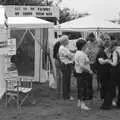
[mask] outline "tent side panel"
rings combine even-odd
[[[49,85],[50,85],[50,87],[52,87],[52,88],[56,88],[56,83],[58,82],[56,81],[56,68],[55,68],[55,60],[53,59],[53,46],[55,42],[55,37],[54,37],[54,29],[53,28],[51,28],[48,30],[48,36],[50,36],[48,37],[48,41],[49,43],[48,44],[49,44],[49,49],[50,49],[51,66],[52,65],[52,74],[51,71],[49,71],[50,74],[49,74],[49,79],[48,79],[49,80]],[[54,85],[53,83],[55,83]],[[51,69],[50,70],[51,70]]]
[[[39,38],[41,37],[40,34],[40,29],[36,29],[35,32],[35,38],[36,38],[38,39],[36,40],[35,41],[35,64],[34,62],[35,66],[35,71],[34,69],[35,73],[35,79],[34,80],[38,82],[40,81],[40,75],[41,61],[41,51],[39,43],[40,41],[39,42],[37,40],[42,40]]]
[[[46,34],[48,34],[48,31],[47,33],[45,29],[46,28],[39,28],[41,29],[36,29],[35,39],[36,37],[35,44],[35,81],[44,82],[47,80],[48,80],[48,70],[43,67],[47,66],[47,64],[44,60],[43,58],[45,58],[45,54],[44,53],[43,48],[46,50],[45,46],[44,46],[48,40],[49,39],[45,38],[45,36],[46,35],[46,37],[49,36],[47,35]]]

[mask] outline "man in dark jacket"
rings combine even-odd
[[[58,41],[54,44],[53,49],[53,57],[55,60],[56,73],[56,77],[57,89],[57,96],[58,98],[62,96],[62,79],[61,81],[62,77],[61,79],[62,75],[61,70],[60,65],[61,67],[60,63],[61,63],[59,59],[59,53],[58,55],[59,48],[61,44],[60,41]]]

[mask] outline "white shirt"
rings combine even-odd
[[[119,55],[120,58],[120,46],[119,46],[117,47],[116,47],[113,53],[112,62],[110,63],[114,66],[117,66],[118,63],[119,61],[120,62],[119,60],[118,62],[118,56]],[[117,52],[118,54],[117,56]]]
[[[68,49],[62,45],[61,45],[59,49],[59,57],[62,63],[67,64],[74,62],[73,61],[73,56],[71,52],[68,50],[70,49]]]
[[[75,67],[76,73],[82,73],[84,71],[83,68],[83,67],[89,71],[90,71],[89,58],[87,57],[87,53],[86,55],[83,51],[77,51],[75,54]]]

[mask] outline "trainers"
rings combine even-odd
[[[117,105],[115,101],[112,101],[112,106],[116,107]]]
[[[70,95],[70,100],[74,100],[75,99],[71,96]]]
[[[79,101],[78,99],[77,107],[80,107],[81,105],[80,99]]]
[[[82,110],[90,110],[90,108],[89,107],[85,105],[86,104],[82,102],[80,106]]]

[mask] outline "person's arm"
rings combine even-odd
[[[82,70],[83,68],[83,71],[86,71],[92,74],[93,73],[91,69],[90,70],[89,62],[90,62],[88,57],[86,55],[84,60],[86,60],[82,62],[80,61],[79,63]],[[85,64],[84,65],[84,63],[85,63]]]
[[[99,52],[96,58],[99,64],[106,64],[108,61],[107,56],[103,50],[99,51]]]
[[[118,56],[116,51],[114,51],[113,54],[112,60],[109,60],[108,63],[109,63],[113,66],[116,66],[118,61]]]
[[[69,49],[65,48],[63,52],[64,52],[64,56],[68,58],[70,60],[74,59],[73,58],[73,53],[70,52]]]
[[[109,63],[109,59],[98,58],[98,62],[101,64],[104,64]]]
[[[93,73],[91,69],[89,68],[87,68],[89,67],[82,64],[81,66],[80,64],[81,69],[84,71],[86,71],[90,73],[91,75]]]

